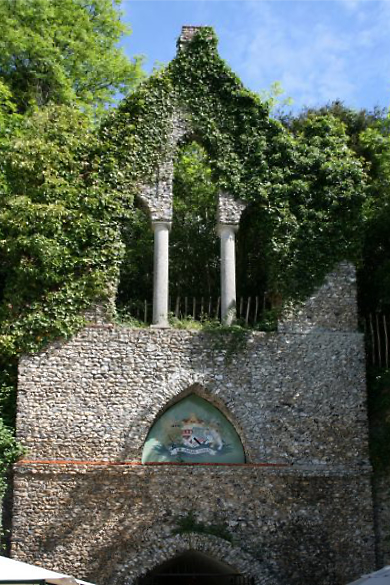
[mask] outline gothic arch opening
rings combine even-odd
[[[180,297],[185,298],[218,297],[220,286],[220,273],[219,240],[216,230],[217,218],[217,186],[213,178],[208,156],[206,151],[201,145],[199,141],[191,137],[181,144],[174,165],[173,188],[173,214],[172,229],[170,235],[170,295],[175,298]]]
[[[138,580],[137,585],[252,585],[254,579],[245,577],[230,566],[207,555],[197,551],[191,550],[180,554],[158,566],[144,577]]]
[[[176,463],[245,463],[245,452],[240,438],[236,430],[223,413],[209,402],[195,393],[191,393],[180,400],[164,411],[150,429],[143,448],[142,463],[149,463],[171,462]]]

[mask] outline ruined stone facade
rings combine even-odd
[[[166,329],[167,321],[169,228],[172,217],[172,178],[175,149],[188,130],[179,112],[173,118],[166,159],[162,162],[151,185],[140,186],[140,197],[148,207],[155,233],[154,325],[161,328],[135,329],[111,325],[102,306],[90,312],[91,323],[70,340],[54,343],[38,354],[22,357],[19,369],[17,434],[27,453],[15,467],[12,555],[19,560],[43,565],[103,585],[134,585],[144,575],[186,551],[196,551],[254,579],[255,585],[343,585],[374,568],[374,538],[367,423],[363,335],[357,331],[357,312],[354,267],[341,264],[306,303],[293,309],[275,333],[248,332],[245,337],[226,333]],[[245,463],[142,463],[142,453],[151,427],[172,406],[194,393],[218,408],[239,435],[245,455]],[[218,218],[221,240],[221,302],[228,316],[235,303],[234,237],[244,205],[225,193],[219,193]],[[179,43],[181,49],[197,29],[186,26]]]
[[[356,329],[356,300],[352,266],[342,265],[298,313],[276,333],[251,332],[245,340],[197,331],[133,329],[105,324],[92,324],[69,341],[55,343],[37,355],[23,357],[20,364],[18,402],[18,438],[27,448],[25,459],[16,465],[12,553],[16,559],[45,565],[105,585],[133,584],[136,578],[183,551],[196,550],[229,564],[237,571],[254,577],[257,584],[292,585],[341,585],[374,568],[374,535],[368,450],[363,337]],[[241,465],[141,464],[142,449],[151,425],[169,406],[188,394],[196,393],[218,407],[239,433],[247,461]],[[180,534],[180,521],[190,513],[197,520],[197,532]],[[221,535],[208,532],[209,526],[221,526]]]

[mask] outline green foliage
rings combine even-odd
[[[185,516],[177,519],[177,523],[178,527],[171,532],[174,534],[178,534],[195,533],[212,535],[223,539],[229,542],[233,542],[233,538],[229,531],[227,526],[225,523],[221,524],[205,524],[202,522],[198,522],[193,511],[191,511]]]
[[[376,125],[382,121],[385,116],[386,111],[375,107],[374,111],[360,110],[355,110],[346,106],[341,102],[337,100],[326,105],[316,109],[312,108],[306,108],[297,116],[287,115],[282,118],[284,124],[293,131],[299,131],[300,127],[304,124],[308,117],[319,117],[331,115],[341,121],[344,125],[348,139],[348,143],[354,152],[359,156],[369,160],[369,153],[361,141],[361,134],[366,130]]]
[[[2,32],[0,43],[0,380],[0,496],[4,492],[6,469],[20,452],[13,437],[15,419],[17,367],[19,355],[38,350],[51,339],[72,335],[84,322],[83,313],[94,301],[112,296],[113,283],[117,280],[123,253],[120,229],[132,200],[121,191],[118,178],[99,168],[104,147],[95,128],[96,118],[119,91],[127,91],[137,84],[141,76],[139,60],[130,63],[117,46],[120,36],[127,31],[121,23],[116,1],[103,0],[5,0],[0,5]]]
[[[385,110],[376,109],[371,112],[364,110],[357,111],[346,107],[341,102],[335,102],[317,110],[308,110],[304,112],[297,118],[285,118],[284,123],[295,132],[300,131],[308,118],[320,117],[331,114],[344,124],[351,149],[361,158],[368,177],[368,181],[362,213],[363,218],[361,239],[362,243],[361,261],[358,265],[358,287],[360,310],[364,313],[377,310],[390,311],[390,240],[388,236],[388,228],[390,220],[390,201],[389,197],[390,167],[390,118]]]
[[[3,355],[11,356],[22,351],[39,349],[42,342],[57,336],[66,336],[81,322],[80,313],[94,297],[104,296],[117,276],[123,251],[119,235],[119,217],[123,216],[120,198],[108,191],[97,175],[98,160],[93,153],[99,146],[86,115],[70,107],[50,106],[27,118],[19,136],[11,145],[7,154],[5,166],[9,194],[3,198],[0,216],[0,251],[3,292],[0,308],[0,348]],[[86,139],[90,149],[89,157],[82,144]]]
[[[219,244],[219,239],[216,232],[217,193],[205,151],[196,142],[191,142],[182,148],[176,161],[173,189],[173,223],[170,240],[171,284],[171,295],[190,296],[212,296],[219,288],[220,277]]]
[[[269,90],[264,90],[260,91],[259,95],[260,99],[268,105],[270,111],[274,117],[281,118],[286,117],[285,108],[292,105],[293,101],[291,97],[282,97],[285,92],[280,82],[275,80],[271,85]]]
[[[330,271],[339,260],[346,259],[357,260],[360,256],[361,220],[361,211],[365,194],[364,186],[365,176],[360,162],[349,149],[343,124],[330,115],[316,118],[308,118],[300,131],[295,136],[295,153],[285,174],[283,202],[277,199],[278,211],[270,220],[278,222],[271,237],[273,262],[272,270],[276,270],[276,274],[270,274],[271,288],[281,293],[284,298],[303,298],[309,294],[317,284],[321,283],[326,273]],[[273,280],[278,283],[278,287],[272,287]],[[283,283],[279,278],[283,274]]]
[[[52,102],[59,104],[77,104],[84,107],[92,107],[102,111],[107,103],[112,101],[118,91],[126,92],[140,77],[140,63],[138,59],[131,63],[117,46],[120,36],[129,31],[120,21],[120,14],[114,6],[120,2],[109,0],[91,0],[87,2],[80,0],[1,0],[0,5],[0,19],[3,27],[0,44],[0,76],[11,92],[19,112],[23,113],[34,105],[41,107]]]
[[[220,277],[219,272],[219,243],[216,231],[216,215],[217,195],[206,153],[202,147],[194,141],[180,147],[175,164],[173,188],[173,222],[170,238],[170,293],[174,298],[178,295],[192,297],[218,295]],[[148,214],[141,204],[137,202],[129,221],[122,226],[122,236],[126,249],[124,260],[122,264],[118,297],[118,307],[125,307],[131,299],[151,299],[153,280],[153,235]]]
[[[259,290],[267,290],[271,299],[282,296],[284,301],[306,297],[338,261],[358,258],[360,251],[361,208],[364,198],[366,177],[360,161],[348,147],[344,125],[332,115],[309,117],[295,133],[288,130],[280,123],[269,118],[268,106],[246,89],[216,53],[216,36],[210,28],[201,30],[167,67],[148,80],[114,112],[101,132],[109,145],[105,164],[115,176],[120,171],[128,192],[136,193],[141,183],[156,180],[159,163],[176,154],[167,139],[171,131],[174,112],[179,108],[186,116],[207,160],[195,160],[188,150],[176,164],[176,207],[181,220],[177,225],[177,248],[187,251],[186,230],[199,231],[200,221],[192,210],[198,193],[191,186],[191,173],[202,169],[202,179],[212,182],[212,191],[224,190],[252,204],[251,239],[241,246],[252,251],[245,271],[256,275],[252,281],[255,295]],[[176,277],[182,286],[195,286],[190,281],[180,282],[181,265],[179,261]],[[211,207],[204,197],[205,209]],[[191,187],[186,194],[183,184]],[[205,175],[206,165],[211,170]]]
[[[226,365],[230,364],[234,358],[234,355],[241,354],[246,350],[247,346],[248,337],[250,333],[250,329],[237,323],[230,326],[226,326],[217,321],[213,322],[205,322],[204,331],[208,334],[211,346],[216,350],[224,352],[224,361]]]
[[[133,312],[137,307],[143,311],[143,300],[151,301],[153,286],[153,233],[147,211],[142,208],[137,200],[128,219],[121,225],[121,236],[125,249],[123,260],[120,269],[120,275],[117,298],[116,300],[118,310],[125,312]]]
[[[98,176],[98,140],[87,115],[72,107],[51,105],[36,112],[19,123],[19,130],[14,139],[3,143],[3,175],[7,188],[1,193],[0,228],[0,414],[2,421],[0,440],[0,492],[4,486],[4,474],[7,466],[18,452],[13,437],[17,365],[18,357],[24,353],[38,350],[51,339],[69,336],[85,322],[82,315],[93,299],[107,297],[118,273],[123,251],[119,233],[119,221],[124,214],[120,198],[108,190]],[[88,142],[89,152],[83,145]]]
[[[194,320],[193,318],[189,316],[183,319],[180,319],[171,314],[169,316],[169,325],[174,328],[178,329],[187,330],[197,330],[199,331],[204,329],[208,325],[203,322],[198,320]]]
[[[341,124],[329,116],[307,121],[299,133],[291,135],[278,123],[269,119],[267,109],[257,98],[246,91],[221,61],[216,57],[212,42],[208,46],[206,79],[195,87],[191,86],[200,50],[204,50],[205,38],[200,38],[192,51],[188,50],[183,54],[185,81],[185,97],[195,102],[193,120],[200,136],[207,138],[211,164],[220,187],[247,201],[253,202],[252,213],[258,239],[252,240],[251,247],[267,268],[262,275],[267,291],[282,294],[285,299],[306,296],[337,261],[354,255],[360,209],[363,197],[362,184],[364,177],[361,166],[346,145],[346,137]]]
[[[22,452],[21,448],[16,444],[14,436],[11,430],[5,426],[2,420],[0,418],[0,502],[5,492],[6,484],[4,479],[9,467]]]
[[[389,236],[390,212],[390,116],[383,119],[378,121],[360,135],[360,142],[365,150],[365,155],[371,166],[370,173],[371,177],[369,195],[365,207],[365,237],[363,251],[363,263],[359,274],[360,288],[360,299],[363,310],[377,310],[390,311],[390,240]]]
[[[371,459],[375,472],[379,473],[388,472],[390,468],[390,371],[384,368],[372,367],[368,372],[367,380],[368,384],[368,406],[370,422],[370,453]]]
[[[177,108],[190,120],[196,142],[202,146],[186,145],[176,163],[175,210],[179,219],[172,235],[173,257],[178,250],[176,280],[190,265],[182,262],[192,245],[187,230],[199,244],[195,252],[203,255],[196,268],[204,279],[202,285],[211,290],[217,281],[216,236],[200,232],[215,223],[215,209],[210,205],[218,189],[227,191],[253,205],[253,224],[247,248],[252,248],[251,267],[261,256],[262,268],[258,273],[269,293],[287,300],[306,295],[338,260],[354,257],[358,251],[359,222],[365,177],[360,163],[348,148],[343,125],[331,115],[308,119],[294,134],[269,117],[268,106],[245,88],[217,55],[215,35],[211,29],[202,30],[168,67],[156,73],[132,94],[95,129],[88,106],[99,107],[121,84],[125,74],[107,78],[107,87],[100,86],[102,71],[91,56],[105,53],[114,73],[119,65],[110,52],[121,29],[118,23],[109,25],[112,6],[110,0],[94,0],[87,5],[75,0],[21,0],[14,2],[7,0],[0,10],[4,23],[6,48],[0,58],[0,122],[2,126],[0,176],[0,368],[4,369],[0,382],[0,404],[7,427],[13,425],[17,358],[23,353],[38,350],[51,339],[69,336],[83,324],[83,312],[95,301],[109,298],[122,269],[119,300],[124,309],[136,281],[138,294],[146,290],[151,274],[151,234],[146,236],[147,220],[141,209],[132,206],[143,185],[156,181],[159,165],[178,152],[169,140]],[[246,342],[247,331],[228,332],[235,348]],[[4,462],[14,448],[4,432]],[[137,282],[138,267],[145,264],[145,281]],[[179,284],[191,288],[198,284],[185,276]],[[90,23],[98,35],[89,42]],[[81,38],[88,39],[82,50]]]

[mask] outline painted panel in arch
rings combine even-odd
[[[193,394],[183,399],[169,409],[158,419],[149,432],[143,451],[142,462],[187,462],[242,463],[246,461],[241,441],[233,426],[219,410],[202,398]]]

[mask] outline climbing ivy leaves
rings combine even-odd
[[[262,262],[262,288],[288,299],[306,296],[338,260],[357,257],[359,249],[359,225],[365,178],[360,162],[348,147],[343,125],[331,116],[309,117],[294,134],[269,117],[268,106],[246,89],[218,55],[216,38],[211,28],[201,30],[167,67],[150,77],[96,128],[87,115],[71,106],[48,105],[20,122],[14,138],[4,149],[2,172],[6,178],[0,217],[0,287],[2,292],[0,349],[3,356],[15,356],[25,351],[36,350],[43,343],[60,335],[69,335],[82,323],[81,314],[96,298],[106,298],[117,279],[124,252],[122,233],[131,229],[133,199],[143,185],[155,181],[158,166],[178,152],[172,133],[179,114],[190,130],[189,138],[200,142],[205,153],[212,183],[219,189],[228,191],[252,205],[252,225],[246,247],[252,249],[251,263]]]
[[[169,151],[173,119],[178,113],[187,120],[190,138],[198,141],[206,151],[214,182],[218,189],[227,191],[252,205],[252,226],[249,245],[256,251],[252,256],[252,264],[256,256],[265,267],[261,273],[266,282],[253,284],[258,289],[266,289],[287,301],[305,297],[337,262],[345,259],[358,260],[361,208],[364,199],[366,178],[360,161],[349,147],[343,124],[330,115],[310,117],[295,132],[288,130],[279,122],[270,118],[267,104],[246,89],[217,53],[217,40],[212,29],[203,28],[183,47],[168,67],[147,81],[140,90],[125,101],[104,128],[105,140],[113,146],[108,151],[133,193],[140,184],[152,179],[159,164],[169,156],[176,156],[175,151]]]

